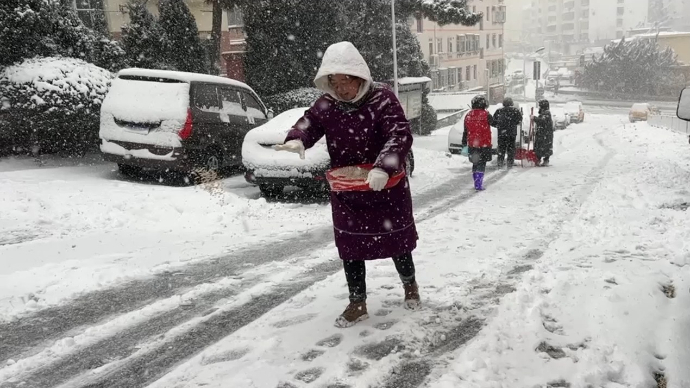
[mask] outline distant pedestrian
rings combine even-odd
[[[495,113],[493,120],[498,132],[498,151],[497,166],[501,169],[504,165],[504,161],[507,155],[507,164],[508,168],[512,168],[514,164],[518,126],[522,123],[523,117],[522,112],[514,106],[513,99],[508,97],[504,99],[502,108],[498,109]]]
[[[336,320],[335,325],[344,329],[368,318],[365,260],[392,258],[404,289],[404,307],[413,310],[421,306],[412,253],[417,244],[418,236],[414,220],[409,181],[406,177],[393,187],[385,188],[391,176],[406,170],[406,158],[413,142],[410,124],[397,97],[389,86],[373,82],[368,65],[352,43],[340,42],[330,46],[324,53],[321,65],[314,80],[315,85],[325,93],[305,113],[288,134],[284,144],[275,149],[298,153],[304,159],[305,152],[325,136],[332,168],[371,164],[375,165],[368,175],[369,191],[331,191],[330,196],[336,247],[342,260],[349,293],[349,305]]]
[[[550,158],[553,154],[554,128],[552,117],[550,111],[550,106],[549,101],[543,99],[538,102],[539,111],[539,115],[533,118],[535,125],[535,132],[534,151],[537,158],[537,166],[548,166],[550,162]]]
[[[491,127],[493,123],[492,115],[487,111],[488,105],[486,97],[482,95],[476,95],[471,102],[471,111],[465,116],[462,143],[463,148],[468,146],[468,153],[469,159],[472,164],[473,177],[475,190],[480,191],[484,190],[483,182],[486,166],[486,164],[492,160],[492,144]]]

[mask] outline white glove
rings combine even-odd
[[[301,140],[291,140],[282,145],[275,145],[273,148],[278,151],[285,151],[297,153],[299,154],[301,159],[305,159],[305,148]]]
[[[375,191],[379,191],[383,190],[388,182],[389,178],[388,173],[383,170],[379,168],[374,168],[369,172],[368,177],[365,183],[369,184],[370,188]]]

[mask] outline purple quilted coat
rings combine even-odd
[[[413,141],[409,123],[395,94],[385,85],[373,83],[366,64],[354,46],[346,41],[330,47],[324,55],[323,62],[315,81],[316,85],[327,93],[314,103],[288,134],[286,141],[298,139],[309,149],[325,134],[332,167],[341,167],[372,163],[392,175],[405,169],[405,161]],[[342,260],[366,260],[392,257],[413,251],[416,247],[418,237],[414,220],[409,182],[406,177],[395,187],[378,192],[371,191],[353,192],[331,192],[330,196],[336,245]],[[356,76],[367,80],[354,103],[339,101],[328,85],[327,78],[328,74],[346,74]]]

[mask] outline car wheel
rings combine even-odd
[[[204,166],[203,166],[206,171],[212,171],[217,173],[220,171],[222,164],[222,158],[218,152],[211,151],[207,153],[206,157],[204,159]]]
[[[127,176],[135,176],[142,172],[142,168],[140,167],[134,166],[118,163],[118,169],[121,174]]]
[[[261,193],[263,197],[273,198],[278,196],[282,194],[284,187],[275,185],[260,185],[259,188]]]

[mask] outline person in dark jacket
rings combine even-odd
[[[495,126],[498,131],[498,168],[503,167],[506,154],[508,168],[512,168],[514,164],[514,160],[516,149],[516,143],[518,126],[522,123],[523,116],[521,111],[515,107],[512,98],[505,98],[503,102],[503,107],[496,111],[494,117]]]
[[[336,320],[335,325],[342,328],[351,326],[369,317],[366,303],[365,260],[392,258],[401,280],[404,292],[404,307],[413,310],[421,306],[412,253],[417,245],[418,236],[414,219],[409,181],[406,176],[394,187],[385,188],[391,176],[406,170],[406,158],[413,142],[409,122],[395,93],[386,85],[373,82],[369,67],[355,46],[349,42],[341,42],[332,45],[325,51],[320,68],[314,80],[315,85],[325,93],[304,113],[288,134],[283,145],[275,146],[277,150],[296,152],[304,159],[305,152],[325,136],[332,168],[371,164],[375,165],[366,178],[371,191],[331,191],[330,198],[336,246],[342,260],[349,291],[349,305]]]
[[[475,190],[479,191],[484,190],[483,181],[485,172],[486,164],[492,160],[492,150],[491,127],[493,124],[493,116],[487,111],[488,103],[486,99],[483,95],[476,95],[471,102],[471,111],[465,116],[462,143],[463,148],[468,146],[468,153],[469,159],[472,164],[473,177]]]
[[[537,158],[537,166],[548,166],[550,162],[550,158],[553,154],[554,128],[552,117],[550,111],[550,106],[549,101],[543,99],[538,102],[539,111],[539,115],[533,118],[535,125],[535,132],[534,151]]]

